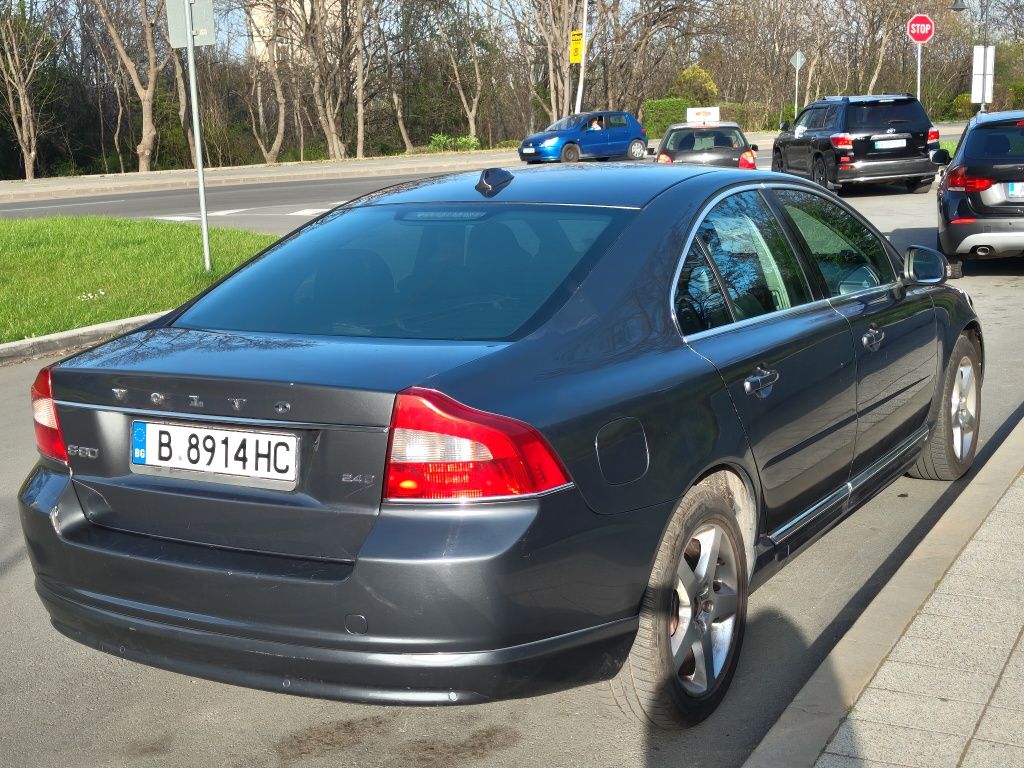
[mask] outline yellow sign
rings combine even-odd
[[[584,52],[583,30],[572,30],[571,33],[569,51],[570,64],[581,64]]]

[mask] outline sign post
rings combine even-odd
[[[570,41],[570,64],[577,62],[580,66],[579,78],[575,102],[575,113],[579,114],[581,110],[584,82],[586,50],[587,40],[586,42],[587,19],[589,0],[584,0],[583,4],[582,21],[581,29],[572,30]]]
[[[916,14],[908,20],[906,28],[908,36],[912,42],[916,43],[917,49],[917,97],[920,101],[921,93],[921,77],[922,47],[933,37],[935,30],[934,24],[927,14]]]
[[[806,61],[805,55],[798,49],[790,59],[790,64],[794,67],[795,71],[794,109],[794,121],[798,113],[799,85],[799,74],[800,70]]]
[[[168,35],[173,48],[186,48],[189,74],[189,81],[195,151],[195,164],[197,173],[202,237],[205,272],[211,271],[211,262],[203,160],[201,128],[198,107],[198,100],[194,50],[196,46],[213,45],[215,41],[212,0],[167,0]]]
[[[974,46],[973,53],[973,64],[971,102],[979,104],[979,112],[984,113],[986,109],[986,104],[992,102],[994,74],[995,46],[985,45]]]

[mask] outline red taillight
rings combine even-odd
[[[957,224],[971,224],[976,223],[976,218],[968,217],[963,217],[961,218],[956,218],[948,222],[952,225]]]
[[[940,140],[939,131],[936,127],[930,127],[927,137],[927,142],[930,143],[938,142]]]
[[[948,170],[943,178],[942,184],[947,190],[971,193],[982,192],[992,187],[994,183],[993,180],[981,177],[971,176],[967,174],[966,169],[962,166],[958,166]]]
[[[470,408],[437,391],[413,387],[398,394],[392,418],[384,496],[390,500],[407,499],[459,500],[514,496],[544,492],[569,483],[568,475],[561,462],[541,435],[529,425],[513,419]]]
[[[756,169],[756,154],[751,150],[746,150],[741,155],[738,162],[738,168],[743,169]]]
[[[673,161],[671,156],[666,153],[660,153],[657,157],[657,163],[666,164],[671,164]]]
[[[642,134],[646,136],[647,135],[647,131],[646,127],[642,126],[641,127]]]
[[[852,136],[847,133],[840,133],[838,134],[834,134],[830,136],[830,142],[835,149],[853,149],[853,143]]]
[[[52,393],[50,367],[40,370],[31,388],[31,397],[36,438],[38,450],[45,456],[64,462],[68,461],[68,456],[59,424]]]

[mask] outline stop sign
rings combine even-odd
[[[922,14],[917,14],[910,19],[907,23],[907,34],[912,41],[919,44],[927,43],[934,36],[934,24],[928,15]]]

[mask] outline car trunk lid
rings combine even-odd
[[[336,338],[306,338],[165,328],[133,334],[78,356],[53,369],[53,389],[75,487],[86,515],[92,523],[133,533],[212,546],[306,558],[352,561],[378,513],[381,501],[391,413],[396,392],[505,346],[495,342],[438,342]],[[171,468],[137,464],[137,428],[147,424],[166,431],[169,424],[197,437],[198,465]],[[217,471],[242,438],[250,440],[248,462],[255,452],[286,441],[295,455],[284,452],[280,468],[294,460],[293,477],[289,481],[247,478],[248,463],[240,476]],[[208,434],[216,442],[210,464],[203,440]],[[186,454],[187,441],[174,444],[176,454]],[[230,440],[224,452],[218,452],[221,439]],[[256,467],[269,470],[271,457]]]

